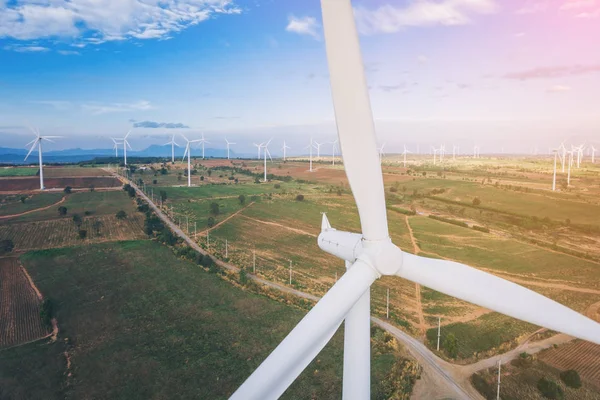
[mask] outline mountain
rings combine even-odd
[[[76,148],[72,149],[49,151],[44,151],[44,163],[71,163],[91,160],[95,158],[104,157],[114,157],[115,154],[114,149],[85,149]],[[28,151],[27,149],[20,149],[0,147],[0,163],[5,164],[29,164],[37,162],[38,152],[34,150],[30,155],[27,161],[23,161]],[[128,150],[127,157],[171,157],[171,146],[151,145],[145,149],[140,151]],[[223,158],[227,156],[226,149],[205,148],[205,157]],[[253,157],[255,154],[238,154],[230,149],[230,158],[245,157]],[[183,156],[184,148],[175,147],[175,157],[181,159]],[[191,148],[192,157],[197,157],[201,156],[202,152],[201,148]],[[121,158],[123,151],[120,147],[118,153]]]

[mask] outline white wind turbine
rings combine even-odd
[[[230,157],[230,145],[237,144],[233,142],[229,142],[226,137],[225,139],[227,147],[227,158],[229,161]]]
[[[406,145],[404,145],[404,150],[402,154],[403,156],[403,163],[405,168],[406,168],[407,160],[406,158],[408,153],[412,154],[412,152],[408,151],[406,147]]]
[[[445,260],[427,258],[403,252],[390,241],[381,166],[377,159],[376,137],[352,7],[349,0],[322,0],[324,33],[338,133],[346,172],[359,212],[362,234],[338,231],[332,228],[324,213],[318,241],[320,248],[346,261],[347,271],[232,396],[233,400],[275,399],[281,396],[328,342],[345,319],[344,348],[343,399],[370,399],[370,285],[383,275],[402,277],[441,292],[520,319],[600,344],[600,324],[564,306],[521,286],[465,265]]]
[[[459,146],[453,145],[453,160],[457,159],[456,158],[456,154],[459,148],[457,147]]]
[[[209,144],[210,142],[207,141],[204,136],[204,133],[202,133],[202,136],[198,143],[200,143],[202,147],[202,159],[205,159],[205,144]]]
[[[314,145],[317,151],[317,158],[320,158],[320,147],[325,143],[319,143],[315,141],[314,140]]]
[[[382,163],[383,156],[385,155],[384,150],[386,143],[384,142],[381,146],[381,147],[377,149],[379,156],[379,160],[381,165]]]
[[[436,158],[438,150],[439,149],[435,149],[432,145],[431,147],[432,152],[433,150],[433,164],[436,165]]]
[[[268,145],[269,145],[272,139],[269,140],[269,141],[265,143],[261,143],[260,145],[263,150],[264,158],[264,182],[267,182],[267,154],[272,163],[272,159],[270,153],[268,149]]]
[[[187,173],[188,180],[188,187],[191,187],[191,150],[190,145],[193,143],[198,143],[203,141],[203,139],[191,140],[191,141],[187,139],[183,134],[182,136],[186,141],[186,145],[184,154],[182,160],[185,160],[187,154],[187,158],[188,174]]]
[[[565,148],[564,143],[563,141],[559,147],[559,152],[560,150],[562,154],[561,158],[562,168],[562,173],[566,172],[565,171],[565,167],[567,151],[566,146]]]
[[[313,172],[312,163],[312,153],[314,146],[312,137],[311,136],[309,146],[305,147],[305,149],[309,149],[309,172]]]
[[[286,151],[287,149],[291,149],[291,147],[287,146],[285,141],[284,140],[282,149],[283,151],[283,160],[285,163],[286,159]],[[259,158],[260,156],[260,146],[258,151],[259,153]]]
[[[261,147],[262,143],[260,144],[253,143],[254,146],[257,147],[257,159],[260,159],[261,155],[260,157],[261,151]]]
[[[131,131],[130,129],[127,134],[122,138],[116,138],[116,140],[118,140],[122,141],[123,147],[124,153],[123,151],[124,157],[124,165],[127,166],[127,148],[128,146],[130,150],[132,148],[127,140],[127,137],[130,135]]]
[[[50,139],[61,138],[63,136],[41,136],[38,129],[35,130],[31,128],[29,129],[36,135],[35,139],[25,145],[26,146],[32,145],[24,160],[25,162],[36,146],[38,146],[39,172],[40,180],[40,191],[45,189],[43,177],[43,158],[42,143],[44,140],[50,142],[54,141]]]
[[[175,146],[180,147],[175,141],[175,135],[172,135],[172,137],[170,141],[165,144],[165,145],[169,145],[170,144],[172,148],[172,163],[176,162],[175,161],[174,156],[174,148]]]
[[[335,165],[335,154],[338,142],[337,138],[335,141],[329,143],[332,145],[332,165]]]
[[[115,138],[111,138],[114,144],[113,148],[115,151],[115,157],[118,158],[118,147],[120,144]]]

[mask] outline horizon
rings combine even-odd
[[[68,136],[44,147],[47,151],[77,148],[87,149],[111,147],[110,137],[120,137],[132,128],[131,143],[134,150],[166,142],[167,136],[185,134],[191,139],[204,132],[214,149],[224,147],[225,137],[239,144],[231,148],[238,153],[254,153],[253,143],[274,137],[274,143],[286,140],[291,146],[290,154],[297,154],[311,135],[316,141],[333,141],[336,136],[318,1],[303,2],[205,1],[180,1],[151,6],[135,0],[128,7],[118,2],[107,8],[76,1],[43,5],[34,0],[0,1],[0,57],[7,62],[0,63],[0,135],[3,147],[22,148],[33,136],[26,125],[37,127],[43,134]],[[575,144],[599,144],[600,120],[595,105],[600,104],[600,57],[591,38],[600,36],[600,5],[593,1],[572,0],[499,4],[496,0],[391,1],[354,2],[379,143],[385,142],[389,153],[399,152],[404,144],[413,147],[446,144],[479,145],[484,153],[504,147],[507,152],[528,154],[537,145],[540,154],[564,141]],[[195,4],[195,12],[184,6]]]

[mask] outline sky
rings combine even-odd
[[[46,148],[112,148],[111,136],[122,136],[133,128],[129,141],[135,150],[166,142],[170,134],[196,139],[204,132],[212,147],[225,147],[225,138],[236,143],[231,149],[241,153],[254,153],[252,143],[274,137],[272,153],[277,153],[284,139],[292,148],[289,153],[304,153],[310,137],[318,141],[333,141],[336,135],[319,0],[0,0],[0,147],[23,147],[33,136],[27,126],[38,128],[43,134],[67,136]],[[458,144],[465,148],[478,144],[483,152],[504,150],[526,152],[537,146],[543,152],[565,140],[575,143],[600,143],[600,0],[507,1],[488,0],[358,0],[353,2],[379,142],[390,152],[401,151],[403,144],[423,152],[431,145]]]

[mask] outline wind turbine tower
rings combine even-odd
[[[165,145],[169,145],[170,144],[172,148],[172,163],[176,162],[175,161],[174,156],[174,148],[175,146],[180,147],[175,141],[175,135],[172,135],[172,137],[170,141],[165,144]]]
[[[334,167],[335,163],[335,153],[338,141],[337,138],[335,141],[331,142],[332,146],[332,164]]]
[[[263,151],[264,159],[264,182],[267,182],[267,154],[269,157],[272,163],[272,159],[270,153],[268,149],[268,145],[269,145],[272,139],[265,143],[267,144],[263,143],[262,142],[261,147],[265,150]]]
[[[384,150],[386,144],[385,141],[379,149],[378,149],[380,164],[382,164],[382,161],[383,157],[385,154],[383,150]]]
[[[191,187],[191,144],[194,143],[202,142],[203,139],[192,140],[192,141],[188,140],[183,134],[182,136],[186,141],[186,145],[183,159],[184,161],[187,154],[187,158],[188,174],[187,173],[188,180],[188,187]]]
[[[123,151],[124,157],[124,162],[125,168],[127,165],[127,148],[128,146],[131,150],[131,147],[128,141],[127,142],[127,137],[130,135],[131,131],[130,129],[129,132],[122,138],[118,138],[115,140],[121,140],[123,145],[124,153]]]
[[[229,142],[226,137],[225,139],[227,147],[227,158],[229,161],[230,157],[230,145],[237,144],[233,142]]]
[[[40,186],[40,190],[45,190],[43,175],[43,158],[42,143],[44,140],[50,142],[54,141],[50,139],[61,138],[63,136],[41,136],[38,130],[29,129],[36,135],[36,138],[30,142],[25,145],[27,146],[32,145],[24,160],[25,161],[29,156],[37,145],[38,149],[39,166]]]
[[[556,189],[556,178],[557,160],[558,150],[553,150],[554,154],[554,161],[553,178],[552,191],[555,191]]]
[[[406,145],[404,145],[404,150],[402,154],[403,156],[403,162],[405,169],[406,167],[407,160],[406,159],[407,153],[411,153],[411,152],[407,150]]]
[[[314,146],[312,137],[311,136],[309,146],[305,147],[305,149],[308,148],[309,150],[309,172],[313,172],[312,163],[312,153]]]
[[[120,144],[115,138],[111,138],[114,144],[113,148],[115,151],[115,157],[118,158],[118,147]]]
[[[285,163],[286,159],[286,150],[291,148],[285,144],[287,143],[284,141],[282,149],[283,151],[283,160]],[[260,156],[260,146],[259,148],[259,158]]]

